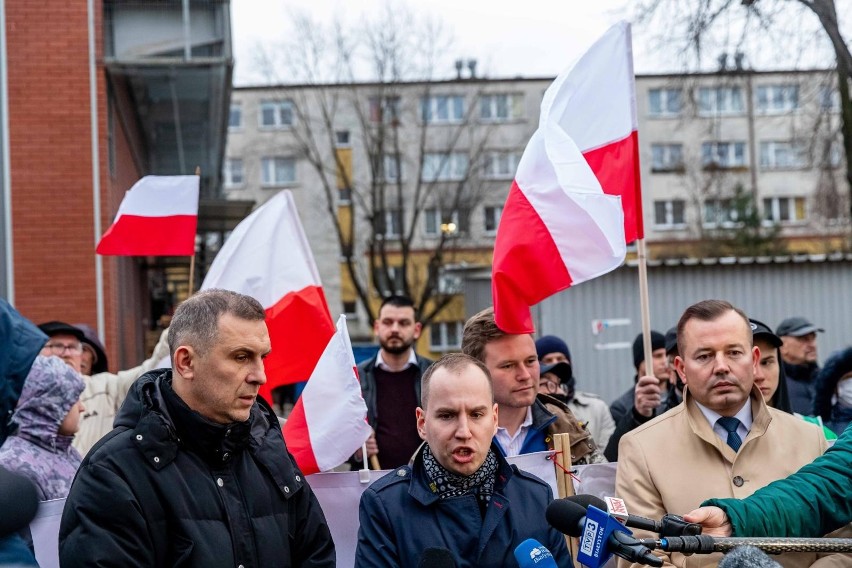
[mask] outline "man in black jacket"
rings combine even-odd
[[[819,371],[817,345],[817,333],[825,331],[803,317],[791,317],[782,321],[777,327],[776,334],[783,342],[780,348],[782,357],[784,361],[784,368],[792,411],[805,415],[810,415],[814,414],[815,386],[815,380]]]
[[[374,324],[374,332],[380,344],[380,349],[376,357],[363,362],[357,366],[363,395],[368,411],[368,421],[374,432],[367,443],[368,456],[377,455],[380,467],[386,469],[395,468],[407,464],[421,443],[413,418],[420,403],[420,378],[433,361],[415,354],[414,344],[421,334],[421,326],[412,300],[404,296],[390,296],[383,301]],[[355,456],[356,461],[362,460],[360,449]]]
[[[257,397],[259,388],[266,380],[262,359],[271,351],[263,307],[253,298],[224,290],[205,290],[188,299],[175,312],[169,336],[173,370],[156,370],[145,374],[134,384],[115,421],[115,429],[95,445],[84,460],[72,486],[61,521],[58,547],[62,566],[335,566],[335,549],[320,505],[288,452],[276,417],[267,402]]]

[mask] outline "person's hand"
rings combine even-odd
[[[661,395],[660,380],[653,376],[646,376],[641,377],[638,381],[634,393],[634,407],[637,413],[646,417],[650,417],[661,402]]]
[[[372,433],[366,442],[367,454],[368,458],[378,454],[379,452],[374,433],[373,435]],[[354,457],[356,461],[363,461],[362,449],[360,448],[355,452]]]
[[[688,522],[700,524],[702,527],[702,534],[718,537],[730,537],[732,533],[732,527],[726,513],[720,508],[713,506],[706,506],[694,510],[683,516],[684,520]]]

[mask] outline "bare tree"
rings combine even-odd
[[[493,128],[479,121],[477,104],[483,83],[475,78],[472,66],[467,79],[448,86],[436,76],[450,49],[451,39],[437,20],[419,18],[402,7],[388,5],[378,18],[348,28],[338,21],[327,27],[302,15],[294,18],[294,33],[280,54],[288,70],[288,82],[298,85],[281,87],[280,96],[293,100],[295,151],[317,174],[325,210],[333,227],[343,265],[371,325],[375,316],[371,297],[400,293],[411,296],[421,309],[421,321],[428,325],[458,293],[441,285],[441,277],[463,248],[460,232],[489,182],[480,174]],[[442,230],[428,239],[418,230],[428,209],[441,210],[441,216],[434,221]],[[274,67],[271,56],[265,53],[267,69]],[[452,95],[464,88],[464,102]],[[351,213],[340,215],[341,204]],[[353,163],[368,166],[353,168]]]
[[[669,48],[678,45],[682,60],[690,66],[699,66],[705,62],[709,51],[720,46],[731,51],[743,51],[749,39],[759,35],[764,46],[769,45],[774,53],[788,53],[792,49],[800,53],[810,50],[818,40],[827,40],[836,62],[836,74],[841,120],[840,130],[843,143],[846,171],[846,193],[851,197],[848,201],[852,217],[852,100],[849,83],[852,72],[852,55],[847,41],[842,34],[835,0],[643,0],[635,7],[639,24],[664,31],[665,39],[659,39],[659,45]],[[814,26],[816,37],[804,31],[808,13],[816,17],[818,26]]]

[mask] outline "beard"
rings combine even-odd
[[[414,342],[413,340],[407,341],[399,337],[393,337],[387,340],[380,340],[380,346],[385,352],[396,355],[403,354],[412,346]]]

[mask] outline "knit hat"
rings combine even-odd
[[[563,353],[569,361],[571,361],[571,357],[569,349],[566,343],[558,337],[551,335],[547,335],[536,340],[535,345],[537,353],[539,359],[542,359],[545,355],[556,352]]]
[[[638,370],[639,366],[645,359],[643,341],[643,334],[640,333],[633,342],[633,355],[634,367]],[[652,351],[666,347],[666,343],[665,336],[659,332],[652,330],[651,333],[651,343]]]

